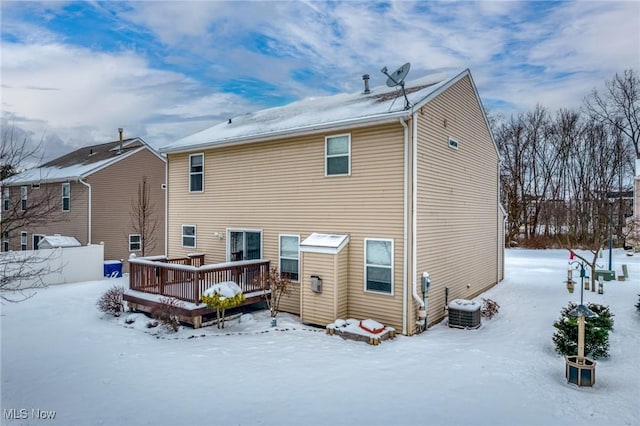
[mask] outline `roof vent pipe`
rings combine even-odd
[[[118,154],[121,154],[123,149],[123,128],[118,128],[119,136],[119,145]]]
[[[364,82],[364,94],[368,94],[370,93],[369,84],[369,78],[370,78],[369,74],[364,74],[362,77],[362,78]]]

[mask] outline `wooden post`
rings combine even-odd
[[[582,362],[584,358],[584,349],[585,327],[585,317],[581,315],[578,318],[578,362]]]
[[[200,300],[199,294],[199,290],[200,272],[196,270],[196,271],[193,272],[193,303],[198,304],[199,304],[199,298]]]

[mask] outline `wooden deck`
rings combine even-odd
[[[160,304],[159,300],[161,296],[173,297],[184,302],[180,312],[181,321],[192,324],[195,328],[199,328],[202,323],[202,317],[216,313],[202,303],[201,296],[205,290],[215,284],[227,281],[234,281],[239,285],[245,295],[243,306],[263,301],[265,292],[256,280],[259,276],[268,273],[270,262],[264,259],[221,263],[208,265],[204,264],[204,255],[196,254],[186,258],[168,259],[163,256],[129,259],[129,271],[130,276],[129,291],[125,292],[124,297],[130,309],[148,312]]]

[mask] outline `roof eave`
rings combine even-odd
[[[213,142],[213,141],[173,148],[160,148],[159,151],[165,154],[174,154],[190,152],[198,150],[209,149],[261,142],[272,140],[295,135],[306,135],[318,133],[329,130],[334,131],[342,130],[352,128],[359,128],[374,124],[378,125],[392,123],[403,117],[409,117],[412,112],[410,109],[401,111],[354,119],[350,119],[315,125],[306,126],[283,130],[261,135],[252,135]]]

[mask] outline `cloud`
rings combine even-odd
[[[16,124],[57,136],[69,144],[85,144],[115,139],[117,127],[161,145],[236,115],[306,97],[362,90],[361,74],[369,73],[372,86],[384,84],[383,65],[392,69],[410,60],[412,64],[409,80],[439,68],[470,68],[485,104],[508,114],[533,108],[539,102],[551,110],[562,107],[576,107],[590,91],[623,69],[640,66],[640,2],[357,2],[293,1],[289,2],[143,1],[139,2],[43,3],[2,3],[2,114]]]

